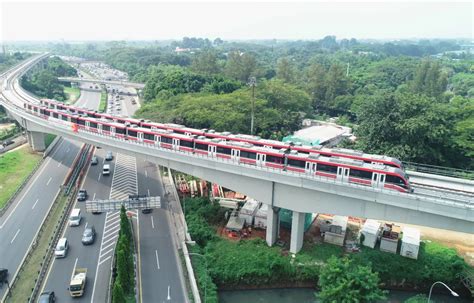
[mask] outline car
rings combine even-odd
[[[83,245],[89,245],[94,243],[96,235],[95,229],[93,225],[89,225],[91,226],[86,227],[83,233],[82,239],[81,241]]]
[[[12,140],[5,140],[2,145],[5,147],[14,143],[14,141]]]
[[[93,156],[91,159],[91,165],[97,165],[98,164],[98,160],[97,156]]]
[[[110,175],[110,165],[108,164],[104,164],[103,167],[102,175],[106,176]]]
[[[67,254],[69,247],[67,238],[60,238],[58,242],[55,249],[54,253],[56,258],[63,258],[67,256]]]
[[[54,291],[46,291],[41,293],[39,299],[38,298],[38,303],[52,303],[56,301],[56,299]]]
[[[86,190],[84,189],[80,189],[78,192],[77,196],[77,200],[80,201],[85,201],[87,199],[88,195]]]
[[[113,159],[113,153],[110,151],[109,150],[106,154],[105,159],[107,161],[112,161]]]
[[[142,214],[148,214],[152,212],[154,210],[151,208],[144,208],[141,210]]]
[[[4,283],[8,282],[7,281],[8,273],[8,269],[2,268],[0,268],[0,286]]]

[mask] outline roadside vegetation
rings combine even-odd
[[[14,52],[16,53],[11,54],[7,54],[1,53],[0,56],[0,73],[4,72],[4,71],[13,66],[24,60],[30,56],[30,54],[26,53]]]
[[[21,79],[21,86],[32,93],[41,98],[45,98],[54,99],[58,101],[65,101],[69,99],[64,89],[64,87],[71,84],[59,82],[58,77],[77,76],[77,71],[69,65],[65,63],[58,57],[52,57],[47,59],[45,65],[35,67],[24,76]]]
[[[106,111],[107,103],[107,92],[104,88],[101,92],[100,102],[99,107],[99,112],[104,112]]]
[[[64,88],[63,89],[66,96],[66,103],[70,104],[74,104],[78,99],[79,98],[81,93],[80,89],[76,87],[72,87],[64,86]]]
[[[0,155],[0,208],[3,208],[11,196],[29,175],[33,169],[41,159],[41,155],[31,151],[29,147],[25,146],[14,151],[11,151],[4,154]]]
[[[46,148],[49,147],[49,146],[53,141],[56,137],[56,135],[50,134],[46,134],[45,137],[45,144]]]
[[[126,209],[122,206],[120,213],[120,225],[119,236],[115,252],[116,275],[113,283],[112,300],[113,303],[124,303],[135,302],[135,277],[134,252],[134,243],[132,237],[133,237],[130,222],[126,214]]]
[[[202,298],[206,288],[207,302],[217,302],[217,289],[255,288],[262,287],[285,287],[306,285],[316,287],[320,290],[319,299],[325,302],[344,302],[346,294],[365,302],[376,301],[385,295],[381,288],[396,288],[425,291],[435,281],[442,280],[454,287],[462,288],[459,275],[467,266],[464,260],[458,256],[455,250],[433,242],[421,242],[418,260],[409,259],[401,256],[363,247],[359,253],[346,254],[341,247],[325,243],[319,244],[305,242],[303,250],[293,258],[281,247],[268,247],[263,239],[232,241],[219,236],[216,228],[225,221],[224,209],[204,198],[188,198],[182,203],[186,203],[186,219],[189,232],[196,245],[189,247],[191,252],[203,254],[205,258],[193,258],[193,264]],[[346,290],[340,293],[338,289]],[[347,283],[350,279],[353,283]]]
[[[19,133],[22,130],[15,124],[13,124],[9,127],[0,129],[0,142],[14,136],[14,135]]]

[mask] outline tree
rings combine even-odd
[[[345,74],[346,72],[344,67],[340,64],[332,64],[329,69],[326,76],[325,81],[326,88],[325,99],[327,101],[334,100],[338,96],[347,94],[348,84],[348,80]]]
[[[325,84],[325,80],[326,70],[324,66],[318,63],[313,63],[309,68],[307,74],[308,82],[307,89],[312,97],[313,107],[316,108],[320,108],[325,106],[324,102],[327,88]]]
[[[194,59],[191,66],[192,70],[198,73],[206,75],[213,75],[219,73],[220,69],[218,62],[218,58],[216,52],[209,49],[199,53]]]
[[[338,258],[334,256],[329,258],[326,264],[321,271],[319,278],[318,284],[321,290],[317,296],[324,302],[339,302],[343,303],[354,302],[373,302],[385,299],[384,292],[378,287],[379,281],[378,274],[372,271],[371,267],[354,264],[352,260],[348,258]]]
[[[295,78],[295,74],[294,67],[292,63],[288,57],[283,57],[278,60],[276,77],[281,80],[287,83],[291,83],[294,82]]]
[[[119,281],[116,280],[113,287],[112,300],[113,303],[125,303],[126,301],[124,291]]]
[[[412,84],[412,89],[414,93],[425,94],[431,97],[439,97],[446,90],[447,82],[447,77],[446,73],[442,72],[439,62],[437,61],[424,60],[418,67],[415,71],[414,78]]]
[[[254,55],[250,53],[242,53],[239,51],[233,51],[228,54],[228,57],[225,68],[226,74],[230,77],[239,80],[243,82],[247,82],[249,77],[254,75],[257,68],[257,61]]]

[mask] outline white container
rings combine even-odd
[[[263,203],[256,213],[254,219],[254,226],[260,228],[266,229],[267,225],[267,221],[268,205]]]
[[[332,221],[327,230],[324,234],[324,242],[333,244],[335,245],[344,246],[344,244],[346,233],[348,221],[348,217],[346,216],[339,216],[337,215],[332,218]]]
[[[378,221],[370,219],[367,219],[360,233],[364,235],[364,241],[361,243],[365,246],[372,248],[374,248],[376,244],[378,237],[380,233],[380,229],[381,223]]]
[[[250,200],[247,200],[243,207],[241,209],[239,214],[239,218],[244,219],[247,225],[253,225],[253,221],[255,214],[258,209],[260,202],[257,201],[252,199],[248,199]]]
[[[402,256],[414,259],[417,259],[419,250],[420,242],[420,231],[417,229],[409,227],[405,227],[403,230],[403,233],[401,249],[400,253]]]

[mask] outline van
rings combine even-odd
[[[77,208],[73,209],[69,218],[69,225],[72,226],[79,226],[82,218],[81,214],[81,210]]]
[[[108,164],[104,164],[103,166],[103,170],[102,174],[105,175],[110,175],[110,165]]]
[[[68,250],[68,243],[67,238],[60,238],[54,252],[56,258],[61,258],[66,257]]]

